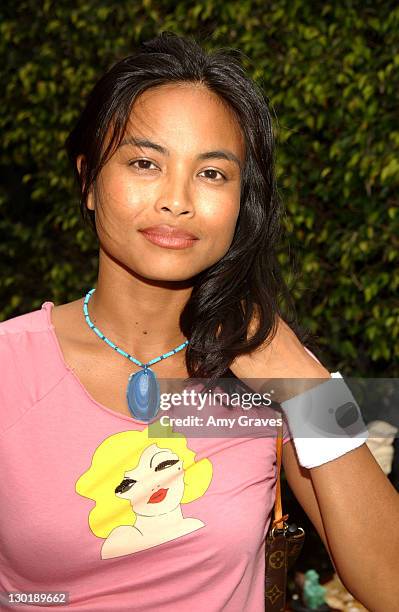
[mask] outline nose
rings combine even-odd
[[[156,204],[157,210],[169,213],[175,216],[184,215],[191,215],[194,213],[194,209],[191,190],[189,183],[190,178],[182,176],[182,173],[171,173],[170,176],[166,177],[160,186],[160,192]]]

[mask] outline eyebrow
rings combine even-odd
[[[150,148],[166,156],[170,155],[169,150],[162,146],[147,139],[140,139],[133,136],[129,136],[123,140],[119,146],[120,147],[131,145],[140,147],[141,148]],[[197,160],[218,159],[224,159],[236,163],[241,171],[242,167],[241,162],[233,152],[225,149],[221,149],[219,150],[210,151],[202,153],[197,156]]]
[[[163,453],[167,453],[170,451],[166,450],[161,450],[154,454],[150,461],[150,467],[152,467],[152,462],[156,455]]]

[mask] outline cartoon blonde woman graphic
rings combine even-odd
[[[205,526],[198,518],[184,518],[180,504],[186,504],[202,496],[208,488],[212,478],[212,463],[207,459],[195,460],[195,453],[188,448],[184,435],[165,428],[163,430],[168,437],[148,437],[148,426],[142,431],[126,431],[115,434],[105,439],[94,452],[91,466],[76,482],[77,493],[97,502],[89,515],[89,526],[95,536],[105,539],[101,551],[101,559],[107,559],[121,556],[144,550],[185,535]]]

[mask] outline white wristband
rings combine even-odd
[[[303,467],[308,468],[316,467],[334,459],[362,445],[368,438],[368,432],[363,420],[359,407],[349,388],[339,372],[332,373],[330,379],[307,391],[281,403],[282,410],[286,416],[297,454],[299,462]],[[334,378],[341,381],[333,381]]]

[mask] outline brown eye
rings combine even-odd
[[[213,169],[208,169],[201,172],[204,173],[208,173],[208,176],[204,177],[210,179],[219,181],[222,180],[226,180],[226,178],[220,171]],[[221,178],[218,178],[217,175],[220,175]]]
[[[138,160],[133,160],[129,162],[129,166],[133,166],[135,168],[139,170],[151,170],[154,169],[149,167],[152,165],[156,168],[155,164],[149,160],[145,159],[136,159]]]
[[[126,478],[122,480],[122,482],[115,488],[115,493],[123,493],[131,489],[133,486],[137,481],[133,479],[127,478]]]
[[[175,460],[167,460],[162,462],[157,466],[155,467],[155,471],[159,471],[167,468],[178,463],[179,460],[177,459]]]

